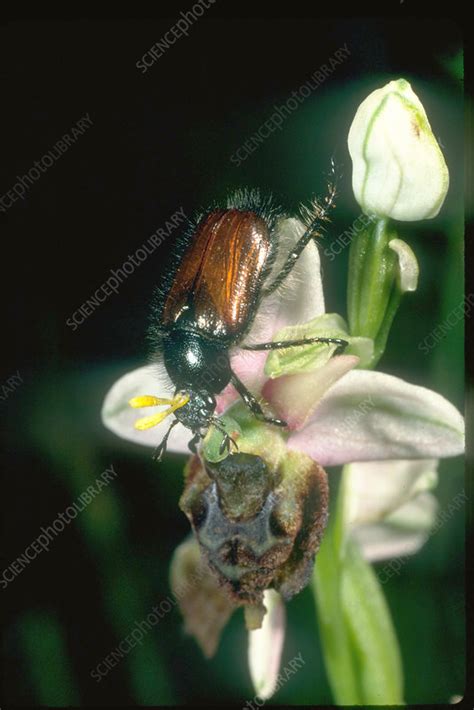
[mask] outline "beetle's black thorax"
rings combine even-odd
[[[231,373],[228,351],[226,345],[205,338],[197,332],[181,328],[176,328],[169,331],[164,337],[163,346],[164,363],[170,377],[178,389],[185,389],[202,390],[214,394],[220,393],[230,381]]]

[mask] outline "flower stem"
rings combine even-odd
[[[401,302],[402,294],[395,284],[394,284],[390,297],[385,314],[385,317],[374,344],[374,351],[373,356],[370,362],[367,366],[367,369],[372,369],[376,367],[384,352],[392,324]]]
[[[342,705],[403,704],[403,678],[399,647],[389,610],[376,575],[350,536],[349,519],[350,466],[343,469],[334,518],[327,531],[317,557],[312,584],[316,607],[325,664],[333,694],[336,703]]]
[[[353,661],[350,640],[347,627],[345,623],[340,594],[341,583],[340,574],[340,566],[337,560],[338,553],[334,544],[334,530],[330,528],[326,533],[317,557],[312,585],[316,606],[324,659],[327,673],[335,702],[339,705],[361,705],[363,701],[362,695]]]
[[[407,274],[405,262],[409,261],[410,273],[417,267],[416,258],[407,245],[399,239],[391,222],[387,219],[376,219],[372,223],[355,235],[350,247],[347,301],[349,328],[352,336],[372,339],[374,343],[374,352],[372,358],[364,367],[371,369],[377,365],[383,354],[395,315],[400,305],[402,293],[406,290],[414,290],[417,280],[412,278],[409,286],[401,286],[401,277]],[[404,259],[399,258],[402,250]],[[410,253],[410,259],[405,258]]]

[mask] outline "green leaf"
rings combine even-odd
[[[403,704],[403,673],[398,643],[388,607],[379,582],[370,564],[365,561],[355,542],[349,539],[342,569],[341,582],[341,595],[344,618],[352,647],[352,655],[355,667],[359,669],[359,677],[364,703],[378,705]]]
[[[348,520],[350,503],[348,481],[349,467],[344,467],[335,513],[317,556],[312,585],[315,598],[322,648],[329,680],[336,703],[349,705],[392,704],[403,704],[403,673],[398,643],[388,607],[379,582],[370,565],[364,559],[355,542],[351,539],[348,527]]]
[[[47,706],[79,706],[81,702],[77,689],[73,665],[68,650],[64,629],[55,613],[44,610],[27,611],[20,619],[17,628],[25,660],[26,667],[33,690],[36,703]]]

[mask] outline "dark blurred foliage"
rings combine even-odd
[[[1,62],[9,70],[2,111],[5,117],[2,194],[88,112],[94,124],[4,216],[10,229],[3,241],[5,298],[2,382],[18,370],[25,382],[2,403],[6,457],[4,480],[5,567],[112,463],[119,475],[2,594],[5,606],[2,685],[4,702],[18,704],[160,704],[244,701],[253,697],[246,662],[246,638],[241,611],[233,617],[214,660],[206,662],[192,639],[185,637],[176,607],[98,684],[89,673],[169,592],[168,567],[174,549],[188,533],[188,524],[178,505],[185,458],[170,454],[160,466],[150,460],[150,451],[122,441],[103,428],[99,412],[105,392],[122,373],[146,360],[145,333],[150,295],[174,246],[172,236],[74,333],[65,320],[181,205],[187,214],[239,186],[259,186],[273,192],[290,211],[313,194],[324,194],[332,155],[341,174],[339,198],[325,244],[346,230],[360,213],[352,195],[346,137],[355,110],[366,94],[393,78],[406,77],[422,101],[450,166],[451,188],[441,215],[433,221],[407,225],[403,237],[413,246],[422,267],[419,291],[405,298],[379,369],[435,389],[463,408],[463,328],[460,322],[425,356],[417,344],[463,300],[462,217],[463,165],[461,29],[452,21],[410,17],[406,2],[393,19],[220,19],[217,5],[143,75],[134,65],[175,21],[175,16],[158,20],[9,22],[2,27]],[[464,689],[464,515],[461,509],[384,587],[399,635],[406,673],[406,700],[411,703],[444,702]],[[301,650],[306,666],[275,696],[275,703],[331,703],[331,696],[323,667],[312,596],[307,589],[288,605],[289,627],[283,663]],[[352,54],[239,168],[230,159],[231,154],[344,43]],[[346,249],[334,261],[322,260],[328,310],[345,314]],[[442,509],[464,487],[462,460],[442,461],[438,492]],[[331,489],[337,491],[338,471],[330,471]]]

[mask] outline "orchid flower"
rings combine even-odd
[[[441,458],[460,454],[463,450],[463,419],[455,407],[439,394],[385,373],[356,369],[361,359],[355,354],[334,355],[322,365],[318,355],[314,358],[318,365],[315,369],[305,366],[305,371],[271,378],[265,372],[266,353],[237,350],[231,355],[231,365],[236,373],[256,395],[261,395],[271,409],[288,422],[288,447],[306,453],[323,467],[372,460]],[[318,249],[310,243],[299,260],[294,275],[295,286],[290,298],[273,295],[268,298],[249,335],[249,343],[258,335],[259,340],[270,340],[288,328],[291,337],[295,327],[324,317],[324,303]],[[138,416],[147,414],[146,410],[134,410],[129,405],[129,400],[149,392],[173,398],[175,388],[164,371],[154,364],[140,367],[123,375],[108,391],[102,409],[102,418],[105,426],[122,438],[147,446],[156,447],[167,429],[165,422],[145,431],[138,431],[133,427]],[[167,451],[187,454],[188,431],[180,423],[172,429]],[[240,398],[230,384],[217,399],[217,413],[222,414]],[[291,231],[295,240],[302,233],[303,225],[293,218],[282,226],[283,231]],[[313,350],[329,350],[327,345],[314,345]],[[369,339],[352,339],[340,330],[350,343]],[[285,368],[293,368],[290,361]],[[303,348],[293,348],[300,353]]]
[[[437,505],[429,491],[436,482],[436,459],[460,454],[463,450],[463,418],[453,405],[437,393],[388,374],[359,369],[372,345],[369,338],[351,338],[341,317],[325,313],[318,248],[310,243],[298,262],[284,298],[278,293],[266,299],[247,341],[292,338],[296,327],[302,335],[312,335],[328,325],[349,341],[349,354],[335,355],[327,345],[313,345],[309,359],[304,349],[296,348],[291,356],[269,360],[265,353],[234,350],[230,363],[237,374],[255,394],[262,396],[268,407],[288,422],[286,446],[309,456],[323,467],[346,464],[345,491],[344,536],[357,542],[368,560],[412,553],[422,545],[434,520]],[[128,406],[129,400],[146,392],[173,397],[173,386],[165,372],[153,364],[125,373],[107,393],[102,410],[103,423],[118,436],[146,446],[155,447],[166,432],[164,423],[142,432],[133,428],[137,413]],[[249,661],[256,689],[262,698],[270,697],[276,686],[284,629],[284,614],[274,592],[266,594],[267,612],[261,629],[250,631]],[[241,407],[237,393],[231,385],[217,399],[217,413],[232,416],[233,407]],[[168,444],[168,452],[187,453],[188,431],[178,424],[172,431]],[[282,237],[296,240],[305,227],[297,220],[288,218],[281,226]],[[402,279],[404,260],[399,260]]]

